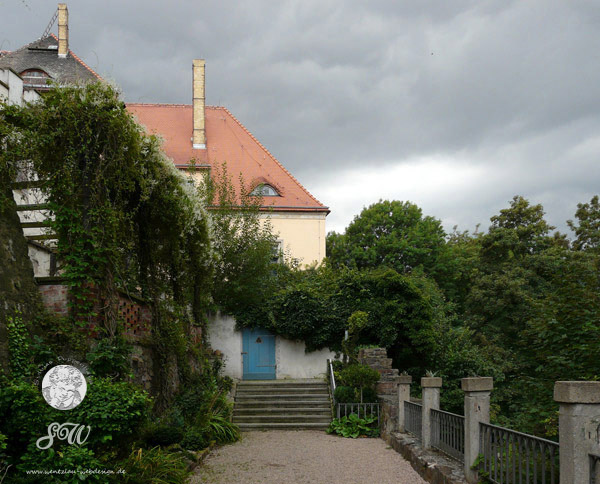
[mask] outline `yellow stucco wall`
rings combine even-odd
[[[309,265],[321,262],[325,256],[325,242],[326,236],[325,219],[326,215],[322,213],[273,212],[262,215],[262,219],[269,219],[274,233],[282,243],[285,255],[289,254],[292,257],[299,259],[301,266]]]

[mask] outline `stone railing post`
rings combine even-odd
[[[477,459],[480,452],[480,422],[489,423],[490,419],[490,395],[493,388],[493,378],[489,377],[474,377],[470,378],[462,378],[461,383],[462,390],[465,392],[464,401],[465,432],[464,445],[464,471],[466,479],[470,483],[478,483],[478,471],[471,468]]]
[[[397,379],[398,387],[397,391],[398,395],[398,432],[406,432],[404,401],[410,401],[410,386],[412,382],[412,377],[409,375],[400,375]]]
[[[431,438],[431,409],[440,410],[440,389],[442,385],[442,378],[438,377],[421,377],[422,397],[422,432],[421,436],[423,449],[430,448]]]
[[[590,484],[590,454],[600,455],[600,382],[594,381],[557,381],[554,388],[554,400],[560,403],[559,412],[559,436],[560,448],[559,452],[560,466],[560,482],[572,484]]]

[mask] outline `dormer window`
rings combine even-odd
[[[48,88],[47,81],[51,79],[51,78],[47,73],[42,70],[38,69],[29,69],[22,72],[21,75],[25,87],[42,88]]]
[[[257,186],[256,186],[252,192],[251,191],[250,195],[255,196],[280,196],[276,189],[270,185],[268,184],[261,184]]]

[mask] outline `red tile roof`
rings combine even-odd
[[[164,140],[163,149],[178,167],[187,167],[191,159],[195,159],[196,165],[206,165],[220,167],[223,162],[227,162],[227,169],[234,182],[238,182],[237,177],[241,172],[246,184],[250,185],[250,189],[261,183],[271,184],[281,196],[263,198],[263,205],[278,211],[308,211],[329,212],[328,208],[311,195],[247,129],[225,108],[207,106],[205,110],[206,149],[193,149],[191,139],[193,130],[192,105],[160,104],[127,104],[128,109],[150,133],[160,135]]]

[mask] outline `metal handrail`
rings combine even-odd
[[[465,417],[460,415],[438,409],[431,409],[430,417],[431,419],[431,446],[436,448],[451,457],[460,461],[464,461],[464,427]]]
[[[481,465],[484,471],[488,473],[490,482],[500,484],[516,484],[524,481],[533,484],[557,484],[559,479],[559,444],[549,440],[509,429],[481,422],[480,427],[480,453],[482,454]]]
[[[405,427],[406,431],[412,434],[420,439],[422,436],[422,405],[420,404],[408,401],[404,401],[405,421]]]
[[[334,407],[335,407],[336,403],[335,398],[335,394],[336,384],[335,379],[332,362],[332,359],[328,359],[327,362],[328,362],[328,366],[330,379],[330,386],[331,396]]]

